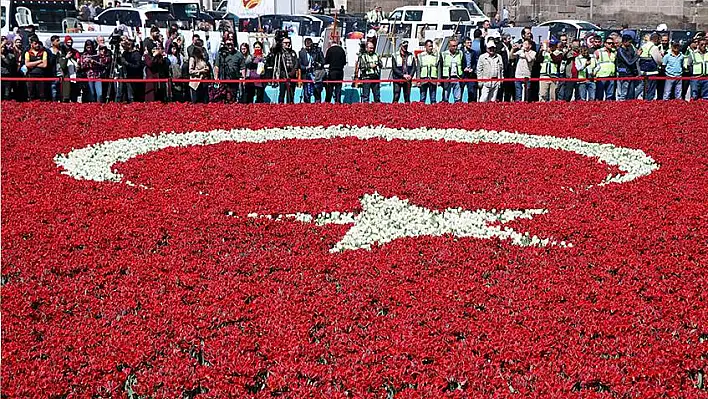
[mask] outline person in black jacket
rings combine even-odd
[[[412,80],[417,70],[416,58],[412,53],[408,52],[408,41],[402,41],[399,52],[392,57],[393,64],[392,67],[392,78],[395,80],[400,80],[393,83],[393,102],[398,103],[400,96],[401,90],[403,90],[404,102],[409,104],[412,84]]]
[[[463,79],[477,79],[477,70],[478,54],[472,48],[472,39],[466,36],[463,40],[462,57],[463,55]],[[477,82],[466,82],[461,85],[461,92],[464,96],[464,90],[467,89],[467,95],[468,103],[477,102]]]
[[[632,43],[632,37],[625,34],[622,38],[622,45],[617,50],[617,54],[615,62],[618,79],[617,101],[636,99],[635,91],[637,82],[633,80],[622,80],[622,78],[629,78],[638,76],[638,67],[639,55],[637,50]]]
[[[347,63],[345,50],[341,46],[338,38],[335,38],[331,47],[327,51],[324,61],[325,66],[328,70],[328,75],[327,79],[331,81],[341,81],[344,77],[344,68]],[[329,103],[334,96],[334,103],[340,103],[341,99],[342,83],[328,83],[326,86],[326,95],[325,102]]]
[[[314,102],[317,103],[321,102],[321,92],[324,75],[324,56],[318,46],[314,44],[311,38],[304,39],[304,47],[300,50],[298,58],[301,76],[302,80],[306,81],[303,90],[303,99],[305,103],[310,103],[310,96],[314,96]]]
[[[120,55],[117,61],[121,68],[121,77],[129,79],[143,79],[144,62],[141,53],[135,48],[135,44],[133,40],[124,37],[121,44],[123,51]],[[129,103],[136,100],[136,95],[139,91],[138,83],[119,83],[116,96],[116,102],[122,101],[123,93],[127,94],[127,99]]]

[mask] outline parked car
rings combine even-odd
[[[540,27],[548,27],[551,36],[558,36],[563,33],[573,38],[578,38],[584,35],[584,33],[601,29],[600,27],[590,22],[581,20],[552,20],[554,21],[549,21],[539,24]]]

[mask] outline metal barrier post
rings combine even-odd
[[[648,89],[648,75],[645,74],[643,77],[643,99],[645,100],[647,99]]]

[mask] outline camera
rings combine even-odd
[[[121,43],[123,34],[124,34],[123,30],[116,27],[109,37],[109,44],[112,46],[116,46]]]

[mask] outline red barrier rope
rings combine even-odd
[[[77,78],[45,77],[41,78],[19,77],[0,77],[0,81],[19,81],[23,82],[36,81],[50,82],[63,80],[73,82],[105,82],[138,83],[189,83],[193,82],[226,84],[245,83],[260,83],[264,84],[279,83],[288,83],[297,84],[312,83],[312,80],[294,79],[179,79],[158,78],[154,79],[123,78],[119,79],[97,78]],[[664,80],[708,80],[708,76],[680,77],[665,77],[653,75],[649,76],[621,77],[594,78],[590,79],[566,78],[510,78],[488,79],[469,79],[465,78],[455,79],[411,79],[410,83],[446,83],[453,82],[464,83],[475,82],[479,83],[494,82],[540,82],[544,81],[559,82],[574,82],[623,81]],[[404,83],[408,81],[401,79],[351,79],[349,80],[324,80],[323,84],[376,83]]]

